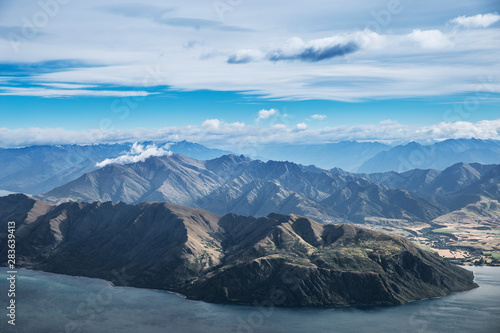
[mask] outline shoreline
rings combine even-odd
[[[117,288],[131,288],[137,290],[145,290],[157,292],[165,292],[169,294],[175,295],[183,299],[195,302],[200,302],[208,304],[251,307],[256,308],[262,307],[262,305],[258,305],[233,303],[225,303],[207,302],[202,300],[190,298],[180,293],[169,290],[120,285],[116,285],[111,281],[105,279],[90,277],[79,275],[74,275],[50,272],[24,268],[18,268],[17,272],[28,271],[34,273],[40,273],[49,275],[60,276],[82,279],[87,279],[104,282],[108,287]],[[482,286],[477,283],[475,273],[474,276],[474,282],[478,286],[468,290],[451,292],[451,293],[441,296],[412,300],[402,304],[382,305],[359,304],[339,306],[281,306],[271,305],[274,307],[292,309],[341,309],[352,308],[367,309],[375,307],[387,308],[404,306],[408,304],[426,300],[439,299],[456,294],[459,294],[472,291],[481,287]],[[471,267],[478,268],[490,268],[497,267],[500,271],[500,266],[477,266],[455,265],[472,272]],[[4,266],[0,266],[0,270],[4,269],[7,271],[8,267]]]

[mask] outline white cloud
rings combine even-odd
[[[485,28],[499,21],[500,21],[500,16],[496,13],[488,13],[486,14],[480,14],[473,16],[460,16],[453,19],[450,22],[463,26],[467,28]]]
[[[317,120],[323,120],[327,118],[327,116],[325,115],[319,114],[315,114],[311,116],[312,119]]]
[[[272,126],[274,129],[281,130],[286,130],[287,128],[288,127],[284,124],[275,124]]]
[[[298,130],[304,130],[308,128],[306,127],[308,127],[306,123],[302,122],[303,123],[298,123],[296,126]]]
[[[274,62],[281,61],[291,61],[293,60],[305,62],[318,62],[353,53],[359,50],[361,46],[360,42],[366,42],[365,37],[374,38],[373,34],[378,35],[375,33],[366,31],[366,36],[361,36],[361,33],[339,35],[325,38],[311,40],[307,42],[298,37],[294,37],[287,40],[287,42],[277,47],[272,48],[266,52],[259,50],[253,50],[249,49],[239,50],[229,56],[227,63],[232,64],[244,64],[255,61],[266,60]]]
[[[218,119],[205,119],[200,129],[199,127],[190,125],[185,127],[186,131],[192,133],[200,133],[202,132],[208,135],[213,135],[216,137],[223,137],[226,135],[237,136],[237,133],[249,127],[244,123],[240,122],[226,123],[225,121]],[[176,132],[180,129],[176,127],[172,127],[168,129],[174,131],[172,132]]]
[[[214,131],[219,129],[222,123],[222,121],[218,119],[208,119],[204,121],[202,125],[203,128],[209,130]]]
[[[106,159],[102,162],[96,163],[96,166],[100,168],[110,164],[126,164],[140,162],[144,161],[148,158],[152,156],[171,156],[172,152],[168,150],[170,145],[169,143],[162,147],[158,147],[154,144],[148,145],[149,146],[142,145],[136,142],[133,145],[130,152],[116,158],[110,159]]]
[[[451,46],[451,43],[445,35],[441,31],[437,30],[423,30],[416,29],[406,36],[408,39],[419,44],[422,48],[427,49],[437,49],[446,47]]]
[[[0,142],[2,147],[17,147],[46,144],[86,144],[124,142],[151,141],[161,142],[185,140],[239,152],[242,147],[256,147],[278,143],[317,143],[334,142],[350,140],[375,141],[391,141],[436,140],[466,138],[491,139],[500,140],[500,119],[480,121],[475,123],[462,121],[452,122],[442,122],[434,125],[417,127],[403,124],[393,121],[383,121],[377,124],[368,124],[353,126],[324,127],[317,129],[310,129],[299,124],[292,130],[281,124],[267,128],[239,123],[212,122],[219,124],[215,130],[212,126],[198,126],[168,127],[157,129],[109,130],[100,130],[96,129],[79,131],[72,131],[59,128],[32,128],[11,130],[6,128],[0,128]],[[163,147],[164,152],[169,148]]]
[[[279,111],[275,109],[271,109],[267,110],[265,109],[263,109],[258,112],[258,117],[255,122],[259,122],[261,120],[267,119],[273,116],[275,116],[279,115]]]
[[[317,62],[352,53],[357,51],[360,47],[356,41],[347,39],[340,36],[334,36],[332,37],[312,40],[308,42],[304,42],[301,38],[295,37],[288,40],[285,44],[278,48],[272,50],[267,54],[267,59],[271,61],[294,60],[309,62]]]

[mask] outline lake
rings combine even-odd
[[[375,332],[414,332],[418,333],[429,332],[449,333],[470,332],[500,333],[500,268],[490,267],[466,267],[475,273],[479,288],[466,292],[453,294],[442,298],[412,302],[402,306],[382,307],[310,308],[260,308],[247,306],[221,305],[188,300],[170,292],[124,287],[113,287],[108,281],[25,270],[18,270],[16,292],[16,327],[7,324],[8,288],[6,268],[0,267],[0,306],[3,310],[0,323],[0,332],[54,333],[59,332],[138,332],[142,333],[227,332],[249,333],[256,332]]]

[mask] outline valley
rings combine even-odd
[[[51,155],[59,157],[44,160],[45,175],[55,174],[54,162],[61,159],[71,162],[65,165],[64,177],[52,176],[49,182],[43,178],[23,182],[33,171],[17,162],[5,166],[11,176],[4,179],[17,183],[9,190],[47,188],[48,184],[61,185],[36,197],[51,203],[71,201],[107,201],[133,203],[163,201],[205,209],[221,215],[232,213],[259,217],[273,213],[302,215],[326,223],[353,223],[362,227],[403,236],[425,249],[439,254],[452,262],[469,265],[499,265],[497,255],[500,250],[500,206],[499,202],[500,166],[460,162],[442,170],[418,169],[401,172],[392,171],[379,173],[353,173],[337,168],[329,170],[287,162],[254,160],[244,156],[226,155],[222,151],[187,142],[167,145],[173,150],[208,159],[197,159],[183,155],[151,156],[143,161],[121,164],[112,163],[113,159],[123,155],[133,144],[79,147],[75,146],[28,148],[21,150],[5,150],[0,153],[13,155],[18,160],[36,160]],[[453,142],[449,140],[439,145],[458,147],[464,151],[472,149],[496,149],[495,144],[478,140]],[[104,160],[109,158],[110,164],[100,168],[95,165]],[[358,145],[356,149],[379,148],[383,146]],[[84,167],[80,164],[86,160],[95,164]],[[353,143],[335,148],[349,149]],[[142,147],[150,146],[154,143],[144,143]],[[321,149],[334,149],[323,145]],[[12,192],[4,191],[4,196]]]

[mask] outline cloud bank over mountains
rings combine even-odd
[[[486,120],[473,123],[464,121],[450,122],[442,122],[434,125],[417,127],[403,124],[389,120],[375,124],[314,128],[309,128],[307,124],[302,122],[295,124],[276,123],[269,127],[263,127],[238,122],[228,123],[218,119],[209,119],[201,126],[194,126],[168,127],[157,129],[108,130],[92,129],[77,131],[72,131],[59,128],[33,128],[12,130],[5,128],[0,128],[0,141],[3,147],[18,147],[43,144],[84,144],[147,141],[178,141],[185,140],[236,151],[242,151],[267,144],[280,143],[301,143],[312,144],[350,140],[391,142],[426,141],[465,138],[492,139],[500,140],[500,120]],[[168,147],[158,147],[154,145],[146,147],[136,146],[127,156],[123,156],[118,160],[106,161],[102,163],[128,163],[146,158],[150,156],[159,156],[169,154]]]

